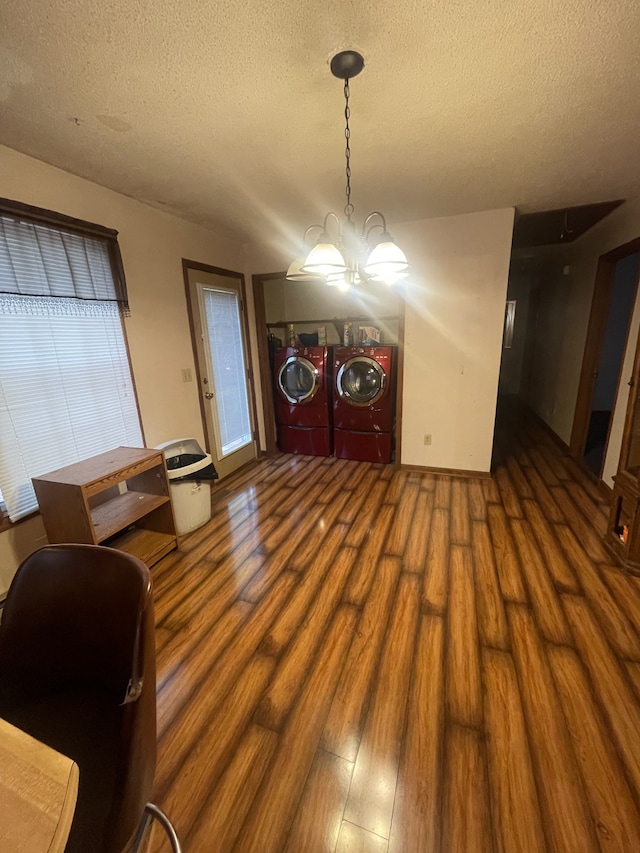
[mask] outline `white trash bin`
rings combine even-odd
[[[211,499],[210,480],[218,478],[210,454],[206,454],[195,439],[176,439],[159,445],[156,449],[164,450],[166,459],[177,534],[181,536],[194,531],[211,519]]]

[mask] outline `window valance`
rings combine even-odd
[[[0,292],[26,296],[55,297],[118,302],[128,314],[128,299],[123,265],[117,238],[117,231],[51,211],[0,198]]]

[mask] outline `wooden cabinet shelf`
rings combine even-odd
[[[605,543],[620,564],[631,573],[640,575],[640,340],[636,349],[632,378],[629,382],[630,389],[617,474],[614,478],[612,501]]]
[[[44,525],[50,543],[70,542],[92,544],[104,544],[134,554],[150,567],[178,545],[165,460],[162,451],[121,447],[33,479]]]

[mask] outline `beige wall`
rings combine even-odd
[[[194,366],[187,314],[181,263],[182,257],[241,272],[244,268],[243,246],[199,227],[4,147],[0,147],[0,196],[92,221],[118,230],[130,298],[131,316],[125,322],[147,446],[153,446],[172,438],[193,437],[203,441],[203,434],[196,383],[183,383],[181,369]],[[30,522],[0,535],[0,563],[12,564],[5,574],[37,545],[42,532],[39,522]],[[3,587],[3,579],[0,575],[0,593]]]
[[[536,350],[533,370],[536,375],[537,392],[530,401],[534,409],[567,444],[570,440],[598,259],[603,254],[640,236],[640,199],[635,199],[624,204],[567,249],[549,273],[542,289],[536,338]],[[629,390],[625,380],[620,386],[616,402],[610,440],[602,479],[610,485],[617,468],[620,451],[621,436]],[[640,305],[636,303],[623,369],[623,378],[630,377],[640,321]],[[562,275],[563,265],[570,265],[568,275]]]
[[[504,313],[511,249],[514,209],[507,209],[394,225],[392,232],[410,260],[413,272],[406,296],[405,347],[402,435],[402,463],[407,464],[486,472],[490,470]],[[424,446],[424,434],[432,434],[432,445]]]

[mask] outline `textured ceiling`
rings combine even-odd
[[[636,0],[474,0],[326,0],[322,2],[186,0],[179,2],[116,0],[3,0],[0,9],[0,142],[143,201],[225,233],[294,245],[306,225],[344,206],[343,85],[331,75],[327,64],[336,51],[352,47],[365,55],[366,69],[352,83],[352,196],[358,221],[372,209],[381,209],[392,222],[513,205],[528,212],[638,195],[640,188],[638,161],[640,121],[640,3]]]

